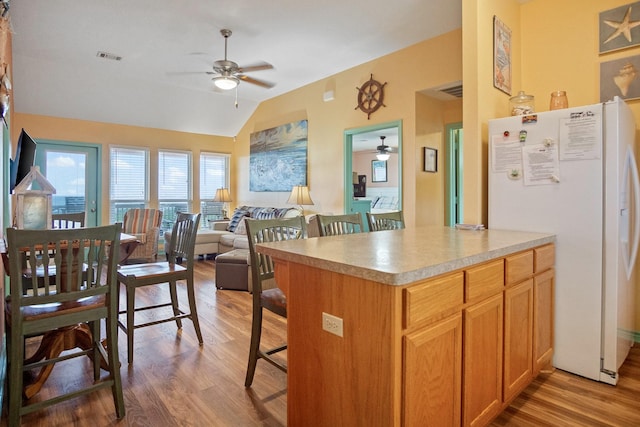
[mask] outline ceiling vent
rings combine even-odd
[[[440,92],[442,92],[455,97],[458,98],[462,98],[463,96],[463,86],[461,85],[456,85],[458,86],[454,86],[446,88],[440,89]]]
[[[120,56],[106,52],[98,51],[96,56],[100,58],[117,61],[121,61],[122,60],[122,56]]]

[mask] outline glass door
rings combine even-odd
[[[100,166],[99,161],[100,147],[87,144],[70,143],[57,141],[49,141],[37,140],[36,164],[47,179],[55,188],[57,193],[53,195],[53,214],[64,213],[86,212],[85,226],[89,227],[101,224],[100,211],[100,197],[98,185],[100,173]]]

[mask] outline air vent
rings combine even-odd
[[[459,85],[451,87],[447,88],[441,89],[439,91],[453,96],[458,98],[462,98],[463,96],[463,87],[462,85]]]
[[[121,61],[122,60],[122,56],[120,56],[106,52],[98,51],[96,56],[100,58],[117,61]]]

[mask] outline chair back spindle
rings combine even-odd
[[[320,236],[329,236],[349,234],[360,233],[364,231],[361,213],[357,212],[356,213],[340,215],[325,215],[319,214],[315,216],[317,217],[318,231]]]

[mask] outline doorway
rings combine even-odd
[[[53,196],[53,213],[63,213],[86,212],[85,223],[87,227],[96,226],[101,223],[100,212],[100,204],[101,196],[98,184],[101,173],[101,147],[97,145],[56,141],[38,140],[35,162],[50,183],[56,188],[56,192]]]
[[[446,215],[446,226],[452,226],[463,221],[463,137],[462,122],[459,122],[446,125],[446,175],[446,195],[447,199],[446,204],[447,208]]]
[[[345,213],[360,212],[364,218],[366,212],[372,209],[402,210],[402,120],[395,121],[346,130],[344,132],[344,157],[345,161],[344,174],[344,205]],[[389,147],[390,155],[388,160],[380,160],[376,158],[377,147],[384,144]],[[384,177],[376,175],[374,180],[373,173],[375,168],[376,172],[380,170],[381,162],[384,162]],[[366,184],[363,191],[360,185],[363,175]],[[354,169],[354,157],[359,165]],[[381,206],[376,209],[375,202],[380,202]],[[355,197],[354,188],[358,191],[358,197]]]

